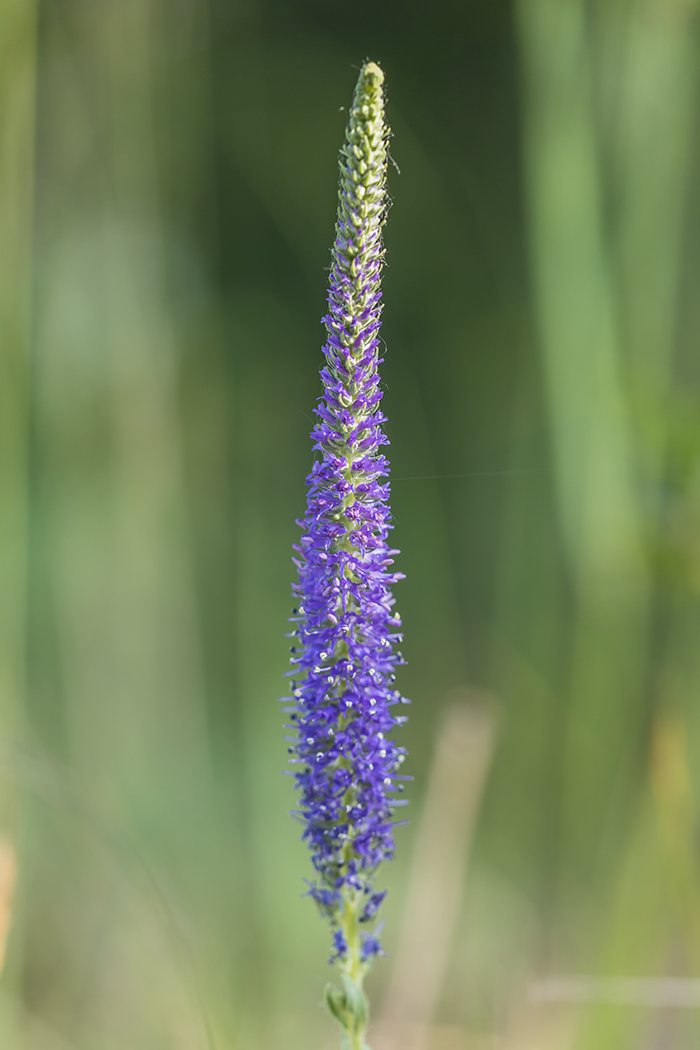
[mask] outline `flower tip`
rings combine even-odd
[[[381,68],[375,62],[367,62],[362,71],[365,77],[372,77],[376,79],[377,87],[383,84],[385,77]]]

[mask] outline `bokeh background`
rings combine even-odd
[[[334,1026],[320,1005],[330,938],[303,889],[311,869],[295,823],[278,697],[284,692],[295,520],[304,504],[336,189],[336,157],[359,64],[370,57],[385,67],[392,129],[383,376],[389,436],[406,660],[400,684],[413,703],[401,740],[410,749],[411,825],[398,830],[398,857],[384,872],[387,956],[370,976],[375,1050],[688,1050],[700,1039],[700,859],[696,805],[700,782],[700,28],[696,0],[18,0],[1,0],[0,22],[0,938],[12,920],[0,993],[0,1041],[7,1050],[303,1050],[336,1046]]]

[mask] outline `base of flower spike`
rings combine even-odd
[[[339,989],[331,984],[326,985],[325,996],[330,1011],[342,1027],[342,1050],[370,1050],[364,1038],[369,1018],[369,1004],[362,987],[347,974],[342,975],[343,988]]]

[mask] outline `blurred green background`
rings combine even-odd
[[[386,69],[392,144],[385,300],[383,373],[402,582],[396,592],[406,634],[401,688],[414,702],[400,740],[410,749],[412,824],[398,831],[398,858],[383,871],[388,956],[370,977],[375,1050],[685,1050],[699,1045],[698,1011],[610,992],[609,977],[700,979],[700,858],[695,800],[700,789],[700,84],[700,28],[696,0],[355,0],[1,0],[0,38],[0,936],[17,867],[7,959],[0,987],[0,1044],[8,1050],[319,1050],[336,1044],[333,1026],[321,1007],[329,934],[302,893],[311,866],[287,809],[294,805],[277,698],[284,690],[295,521],[304,505],[336,189],[336,159],[358,66],[368,56]],[[598,992],[543,993],[543,976],[595,976]]]

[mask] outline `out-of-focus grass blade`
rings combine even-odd
[[[467,688],[455,692],[452,706],[447,709],[436,742],[435,753],[415,846],[404,910],[403,922],[391,979],[386,995],[377,1034],[371,1039],[382,1050],[425,1050],[431,1044],[431,1025],[443,986],[458,919],[473,833],[484,786],[491,762],[497,727],[497,714],[493,698]]]
[[[696,902],[673,886],[689,845],[679,845],[679,824],[674,824],[675,841],[654,832],[647,793],[631,806],[642,778],[646,704],[685,706],[696,687],[688,645],[698,616],[682,575],[689,567],[668,522],[668,476],[677,488],[674,514],[689,523],[692,492],[678,472],[674,430],[679,398],[674,359],[697,55],[690,24],[695,2],[519,0],[518,15],[525,88],[525,152],[536,292],[558,485],[560,518],[569,558],[574,603],[560,838],[565,885],[577,869],[580,893],[605,856],[622,860],[611,910],[601,906],[600,947],[588,959],[608,972],[633,972],[636,966],[663,973],[670,954],[668,918],[694,928]],[[586,1013],[576,1047],[631,1047],[647,1024],[634,1012],[594,1006]],[[614,867],[608,862],[606,880],[593,884],[600,907]],[[671,575],[656,552],[673,548]],[[650,632],[653,587],[656,632]],[[669,812],[661,805],[662,832]]]
[[[0,733],[18,735],[22,729],[25,712],[26,664],[26,614],[29,418],[33,203],[34,183],[36,6],[34,0],[5,0],[0,9]],[[20,795],[0,777],[0,837],[11,829],[14,841],[19,831]],[[14,1002],[11,995],[0,1003],[0,1042],[18,1047]],[[4,953],[8,930],[10,882],[14,880],[14,852],[10,877],[8,858],[2,936]],[[4,979],[5,986],[14,989],[20,979],[18,953],[14,955]]]
[[[36,14],[34,0],[8,0],[0,6],[0,579],[0,724],[2,733],[17,733],[21,724],[25,685],[26,550],[29,398],[29,365],[33,195],[35,68],[35,28]],[[0,801],[0,822],[9,817]]]
[[[652,0],[629,3],[613,2],[600,5],[601,36],[617,39],[617,46],[602,50],[600,76],[605,84],[614,78],[605,65],[613,66],[617,91],[600,92],[601,124],[609,111],[604,148],[610,167],[610,201],[613,248],[619,295],[619,318],[625,346],[626,366],[638,444],[638,463],[650,509],[658,511],[659,487],[665,459],[666,437],[674,407],[669,400],[677,322],[682,241],[686,214],[698,56],[690,19],[697,6],[696,0]]]
[[[580,0],[519,0],[518,15],[524,84],[525,156],[535,290],[549,410],[560,519],[567,552],[574,603],[570,658],[567,739],[562,755],[561,856],[567,877],[584,886],[598,869],[606,826],[611,846],[618,831],[633,770],[631,741],[638,739],[649,587],[642,547],[640,513],[634,483],[633,441],[622,371],[614,289],[605,242],[585,3]]]

